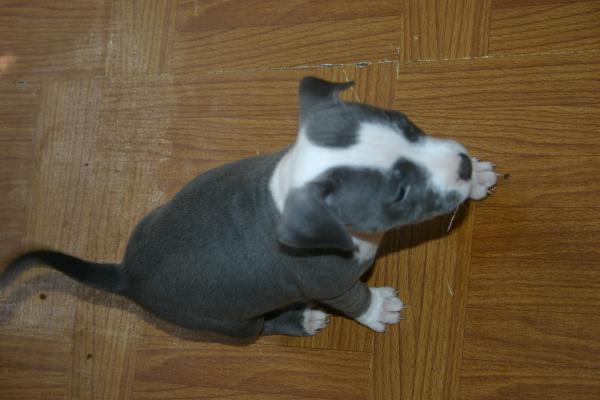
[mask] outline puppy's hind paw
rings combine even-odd
[[[306,308],[303,313],[303,318],[302,325],[307,334],[312,336],[319,332],[327,326],[329,322],[329,314],[326,313],[320,310]]]
[[[490,193],[490,189],[497,183],[497,176],[494,170],[493,164],[489,162],[479,161],[477,158],[471,157],[472,164],[473,176],[471,189],[469,197],[475,200],[480,200],[486,197]]]

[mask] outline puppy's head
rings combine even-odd
[[[275,199],[283,213],[278,233],[281,242],[290,246],[304,248],[328,247],[349,250],[354,247],[350,232],[379,233],[398,226],[420,222],[453,210],[468,197],[471,186],[471,161],[465,148],[456,142],[427,136],[401,113],[363,104],[342,102],[338,96],[339,92],[351,87],[353,83],[332,83],[308,76],[300,82],[300,130],[296,144],[281,162],[276,173],[285,174],[285,198]]]

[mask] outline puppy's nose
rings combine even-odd
[[[459,178],[466,181],[471,179],[472,173],[472,166],[471,162],[470,157],[463,153],[459,154],[461,160],[459,165],[458,174]]]

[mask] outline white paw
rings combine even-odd
[[[303,313],[303,320],[302,324],[305,331],[310,335],[314,335],[326,327],[329,321],[329,315],[323,311],[314,309],[306,308]]]
[[[473,172],[472,185],[469,198],[476,200],[480,200],[486,197],[489,193],[489,189],[495,185],[497,181],[497,176],[494,171],[494,167],[492,163],[480,161],[476,158],[472,157],[472,170]]]
[[[369,327],[378,332],[384,332],[387,324],[394,324],[399,322],[400,318],[400,312],[404,307],[403,303],[396,295],[395,289],[390,287],[383,287],[375,288],[371,287],[371,302],[367,312],[355,319],[360,323]]]

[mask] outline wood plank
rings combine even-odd
[[[396,107],[405,112],[417,125],[428,132],[458,139],[476,155],[501,159],[508,154],[525,157],[542,157],[555,156],[562,157],[585,156],[597,156],[600,149],[600,140],[597,134],[600,130],[599,107],[595,104],[584,106],[557,106],[553,105],[528,107],[522,107],[508,99],[504,106],[496,105],[488,109],[479,109],[475,107],[447,110],[441,108],[446,106],[442,103],[432,102],[428,109],[422,104],[418,108],[403,104]],[[482,98],[472,104],[486,104],[486,100]],[[515,173],[509,169],[501,172]]]
[[[395,107],[405,112],[427,131],[458,138],[476,153],[488,157],[495,154],[550,155],[586,155],[595,156],[600,153],[600,116],[598,112],[600,84],[596,77],[600,71],[600,55],[571,55],[567,56],[529,57],[514,59],[490,59],[456,62],[430,63],[401,66],[398,79]]]
[[[294,395],[271,393],[256,393],[239,390],[231,389],[192,387],[183,386],[175,384],[145,382],[139,385],[139,390],[133,394],[133,400],[140,400],[193,399],[216,399],[239,400],[302,400],[306,399],[315,400],[326,400],[325,398],[307,397],[303,395],[299,396]]]
[[[100,159],[113,161],[115,167],[131,168],[129,173],[134,174],[136,166],[142,165],[155,171],[159,164],[171,155],[171,144],[167,138],[167,134],[175,107],[172,105],[174,94],[172,80],[169,76],[128,77],[113,80],[105,85],[102,106],[102,112],[98,135],[97,156]],[[139,189],[149,196],[160,196],[160,191],[155,191],[150,187]],[[152,199],[154,205],[160,204],[158,199]],[[150,178],[153,172],[149,170],[146,177]],[[108,179],[119,179],[119,176],[105,178]],[[124,171],[114,171],[115,175]]]
[[[242,347],[212,343],[192,342],[170,337],[145,335],[138,344],[138,361],[135,375],[134,398],[147,398],[158,395],[169,396],[169,390],[174,386],[207,396],[212,392],[247,392],[257,394],[266,393],[265,399],[271,396],[294,396],[304,398],[350,399],[364,399],[366,395],[370,357],[369,353],[299,349],[275,345],[257,344]]]
[[[473,243],[473,257],[490,258],[511,258],[515,260],[524,259],[542,261],[551,261],[559,259],[565,262],[593,262],[600,259],[600,249],[596,246],[600,225],[600,208],[513,208],[506,210],[502,208],[480,207],[477,211],[477,218],[486,221],[475,225],[473,237],[477,239]],[[545,239],[538,241],[539,236]]]
[[[277,150],[292,143],[296,137],[298,108],[297,93],[298,82],[305,72],[300,71],[211,74],[200,74],[192,79],[175,78],[173,84],[160,87],[148,82],[143,88],[138,84],[123,90],[124,97],[129,92],[137,93],[155,103],[147,103],[154,109],[169,110],[165,139],[171,148],[169,158],[160,164],[160,187],[168,198],[178,191],[188,182],[201,173],[231,161]]]
[[[106,73],[110,76],[135,75],[154,75],[169,73],[172,54],[177,6],[177,2],[170,0],[154,0],[150,2],[142,0],[112,0],[111,39],[108,43],[108,55],[106,63]]]
[[[141,217],[165,200],[158,184],[160,159],[169,156],[170,146],[163,138],[169,119],[169,111],[152,106],[153,98],[161,96],[154,89],[171,80],[149,78],[149,84],[145,85],[146,81],[135,78],[112,81],[104,87],[95,153],[85,168],[91,169],[95,192],[82,201],[91,205],[86,218],[91,221],[93,228],[86,232],[86,256],[91,259],[118,261],[124,252],[129,235]],[[129,301],[81,287],[80,297],[84,299],[76,303],[75,324],[77,328],[74,340],[73,359],[73,371],[69,387],[69,397],[74,398],[91,398],[97,396],[104,398],[127,399],[131,394],[136,353],[137,327],[140,310]],[[138,90],[130,90],[134,85]]]
[[[566,398],[576,399],[589,397],[591,393],[596,393],[600,383],[600,343],[597,333],[600,326],[600,319],[597,314],[548,313],[535,311],[513,311],[478,309],[469,308],[467,322],[465,326],[464,361],[466,375],[461,398],[561,399]],[[477,361],[471,365],[471,360]],[[562,388],[561,382],[566,382]],[[560,396],[567,393],[567,397]]]
[[[591,51],[600,49],[600,4],[595,1],[546,1],[542,2],[534,1],[492,1],[491,20],[489,39],[489,55],[536,54],[554,52],[572,52]]]
[[[106,45],[109,38],[110,0],[82,0],[75,3],[64,0],[52,0],[41,2],[33,0],[25,0],[16,2],[4,2],[0,12],[0,55],[8,65],[3,73],[17,75],[19,79],[31,79],[30,75],[34,73],[65,72],[83,72],[93,74],[103,71],[106,55]]]
[[[25,247],[40,247],[59,248],[65,251],[82,255],[86,243],[82,232],[88,223],[83,194],[94,192],[89,184],[90,172],[81,166],[93,152],[95,128],[98,120],[100,82],[96,80],[56,81],[44,83],[42,90],[40,125],[40,136],[35,143],[31,199],[29,205]],[[10,300],[18,310],[12,317],[11,324],[16,327],[32,327],[61,328],[72,323],[74,301],[72,295],[75,284],[59,274],[45,269],[34,269],[24,273],[13,284],[16,289]],[[45,299],[42,303],[37,294],[45,294]]]
[[[95,294],[86,293],[83,301],[77,302],[74,322],[73,347],[71,354],[72,369],[67,387],[67,398],[76,399],[90,398],[117,399],[130,399],[133,382],[133,373],[135,364],[136,334],[137,316],[129,312],[130,307],[128,301],[124,299],[111,299],[107,293]],[[85,293],[90,289],[81,289]]]
[[[387,246],[375,272],[374,283],[396,287],[407,308],[403,312],[403,319],[399,325],[391,327],[385,334],[376,334],[374,339],[373,360],[369,395],[371,399],[421,399],[425,398],[454,399],[458,394],[463,331],[467,294],[467,281],[469,274],[469,261],[473,214],[473,208],[463,206],[456,218],[450,233],[446,233],[451,219],[447,216],[427,223],[401,229],[388,235]]]
[[[600,391],[600,377],[597,370],[573,367],[553,366],[546,365],[542,368],[510,361],[506,362],[498,362],[486,360],[469,360],[463,363],[461,391],[460,398],[466,400],[484,399],[489,400],[523,399],[532,400],[596,400]]]
[[[3,228],[0,232],[0,265],[4,265],[10,257],[15,256],[15,250],[21,246],[21,242],[25,234],[27,206],[29,200],[31,168],[33,161],[32,157],[36,132],[40,98],[40,81],[25,81],[17,82],[10,79],[0,80],[0,119],[2,123],[0,127],[0,190],[3,194],[0,198],[0,224]]]
[[[483,222],[475,225],[473,236],[471,274],[469,288],[469,306],[494,309],[551,311],[597,314],[600,307],[600,272],[597,267],[600,256],[596,245],[600,229],[600,212],[598,208],[504,208],[482,207],[477,209],[477,219]]]
[[[597,262],[581,261],[546,260],[542,261],[524,258],[516,259],[499,257],[489,258],[473,256],[472,260],[468,302],[469,306],[481,308],[509,310],[535,310],[551,312],[555,311],[582,314],[597,313],[600,308],[600,272],[597,267]],[[549,235],[540,234],[540,241]]]
[[[57,248],[92,260],[118,260],[124,250],[128,235],[138,218],[162,200],[158,186],[152,183],[158,179],[157,163],[149,162],[142,157],[133,157],[125,143],[131,124],[122,122],[130,119],[161,122],[162,113],[149,114],[142,101],[134,96],[119,98],[120,91],[111,86],[105,89],[102,79],[90,80],[58,80],[45,85],[40,129],[44,134],[37,149],[33,199],[28,230],[28,246]],[[37,270],[24,274],[29,283],[18,288],[10,301],[18,303],[12,323],[17,326],[62,326],[72,320],[77,327],[72,353],[73,368],[67,395],[73,398],[89,398],[102,387],[104,397],[127,398],[131,388],[136,316],[129,312],[127,303],[112,303],[108,294],[98,294],[54,272]],[[129,142],[151,142],[144,147],[147,152],[161,145],[157,133],[161,125],[155,122],[153,130],[140,123]],[[45,302],[40,306],[40,298],[31,295],[43,291]],[[122,104],[121,111],[114,109],[113,104]],[[120,152],[115,149],[115,142],[122,147]],[[138,154],[147,154],[141,149]]]
[[[582,156],[560,155],[547,156],[525,155],[511,155],[507,150],[506,154],[495,153],[492,158],[498,173],[509,173],[508,177],[500,180],[494,194],[486,199],[486,207],[533,207],[544,208],[559,207],[566,208],[589,207],[593,208],[600,207],[598,200],[600,193],[600,182],[592,171],[600,171],[600,157],[594,156]]]
[[[321,14],[305,6],[282,8],[280,2],[271,7],[266,3],[259,6],[263,13],[259,19],[265,23],[236,26],[235,21],[240,17],[215,18],[233,7],[232,3],[214,3],[204,6],[202,1],[196,9],[197,15],[178,22],[172,69],[177,76],[194,76],[203,71],[223,71],[314,66],[326,64],[390,61],[397,59],[399,50],[403,47],[403,19],[397,10],[387,15],[388,5],[373,14],[367,8],[353,7],[341,13]],[[336,4],[324,3],[319,7],[325,10],[333,10]],[[190,14],[180,11],[179,16]],[[189,3],[184,3],[183,7],[189,8]],[[277,22],[285,18],[285,24]],[[223,25],[215,23],[223,19]],[[326,16],[315,18],[316,14]],[[213,19],[208,25],[206,19]]]
[[[401,2],[386,0],[377,0],[371,1],[367,8],[363,3],[340,0],[333,0],[326,2],[315,0],[306,0],[298,2],[282,2],[275,0],[249,0],[244,3],[245,7],[240,7],[238,2],[231,0],[214,0],[210,1],[200,0],[193,0],[180,2],[181,16],[178,20],[178,31],[199,30],[228,30],[232,29],[262,26],[289,26],[291,21],[295,24],[300,23],[345,21],[360,18],[373,18],[395,16],[402,16],[403,10]],[[248,10],[252,10],[262,16],[259,18],[248,18]]]
[[[600,98],[598,76],[600,69],[600,54],[553,55],[533,57],[505,58],[500,59],[494,58],[401,65],[397,86],[396,105],[406,109],[431,107],[436,110],[450,110],[463,109],[474,110],[500,108],[530,108],[538,106],[577,106],[588,107],[599,103]]]
[[[487,55],[491,0],[454,0],[441,2],[436,0],[409,0],[405,2],[406,12],[406,27],[404,31],[405,38],[404,40],[405,46],[402,52],[401,61],[438,60],[478,57]]]
[[[65,385],[68,378],[68,370],[70,366],[70,359],[71,338],[69,334],[70,327],[64,330],[34,329],[30,328],[22,329],[1,325],[0,330],[0,367],[3,371],[0,375],[0,398],[5,399],[43,398],[48,399],[62,399],[65,395]]]

